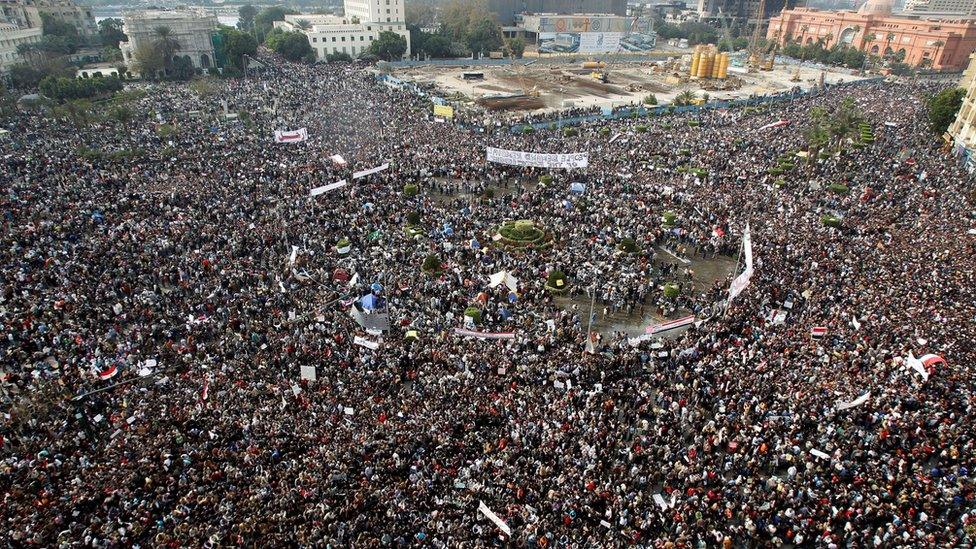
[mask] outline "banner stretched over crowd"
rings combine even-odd
[[[385,170],[389,168],[389,163],[385,163],[381,165],[370,169],[357,172],[354,172],[353,177],[354,180],[374,174]]]
[[[301,128],[293,131],[286,131],[276,130],[274,133],[276,143],[295,143],[307,140],[308,137],[307,128]]]
[[[491,333],[459,328],[455,328],[455,333],[465,337],[472,337],[480,339],[491,339],[510,340],[515,338],[514,332],[503,332]]]
[[[345,180],[341,180],[341,181],[334,183],[314,188],[310,190],[310,196],[313,197],[323,194],[326,192],[348,185]]]
[[[743,291],[749,284],[754,271],[750,228],[747,224],[743,238],[743,249],[745,257],[745,270],[733,280],[730,286],[729,291],[728,303],[731,304],[731,301]]]
[[[509,150],[491,147],[487,147],[487,161],[506,165],[532,167],[565,169],[584,168],[588,167],[588,153],[551,154]]]

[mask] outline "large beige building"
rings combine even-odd
[[[76,4],[70,0],[20,0],[26,4],[35,6],[41,15],[48,15],[53,18],[72,25],[77,29],[80,36],[98,36],[98,28],[91,7]]]
[[[976,54],[972,54],[970,58],[969,68],[965,71],[961,84],[965,88],[966,92],[960,109],[953,124],[949,128],[948,137],[951,141],[954,153],[963,159],[970,171],[976,170],[976,78],[973,77],[976,72]]]
[[[135,52],[143,45],[151,46],[158,38],[157,28],[166,27],[170,30],[170,34],[179,44],[179,50],[174,55],[189,59],[195,68],[204,69],[215,67],[215,55],[212,36],[216,31],[216,18],[211,14],[202,10],[182,9],[173,11],[155,10],[123,11],[123,30],[127,37],[127,41],[120,42],[120,46],[126,66],[132,68],[135,62]]]
[[[31,44],[40,42],[42,33],[42,29],[38,27],[23,27],[6,19],[0,18],[0,75],[6,74],[12,66],[25,61],[16,49],[22,44]]]

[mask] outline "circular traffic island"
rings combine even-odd
[[[496,241],[503,246],[514,249],[534,249],[547,248],[552,245],[553,235],[531,220],[506,221],[498,228]]]

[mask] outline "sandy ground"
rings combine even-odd
[[[798,66],[778,63],[773,71],[751,74],[744,72],[729,73],[742,79],[742,87],[733,91],[704,91],[699,81],[667,82],[667,76],[687,74],[690,55],[670,57],[662,57],[661,61],[629,61],[624,57],[611,61],[610,82],[605,85],[591,76],[592,70],[581,69],[582,59],[575,63],[542,59],[520,61],[517,65],[487,66],[453,66],[431,65],[399,69],[395,75],[399,78],[420,83],[433,83],[446,95],[460,93],[472,100],[487,96],[521,93],[527,90],[537,90],[546,107],[518,113],[551,111],[566,108],[600,106],[612,107],[641,102],[646,95],[653,93],[661,104],[666,104],[683,91],[692,90],[699,94],[708,93],[711,99],[731,99],[786,91],[798,85],[805,90],[813,86],[819,81],[821,69],[808,65],[800,69],[800,82],[791,81]],[[832,69],[825,72],[824,82],[831,83],[861,79],[852,70]],[[480,71],[486,75],[483,81],[466,81],[460,77],[464,71]]]

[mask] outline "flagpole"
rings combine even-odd
[[[586,351],[586,346],[591,345],[591,332],[593,317],[593,313],[595,302],[595,281],[591,288],[591,305],[589,315],[588,326],[586,334],[586,341],[584,351]]]

